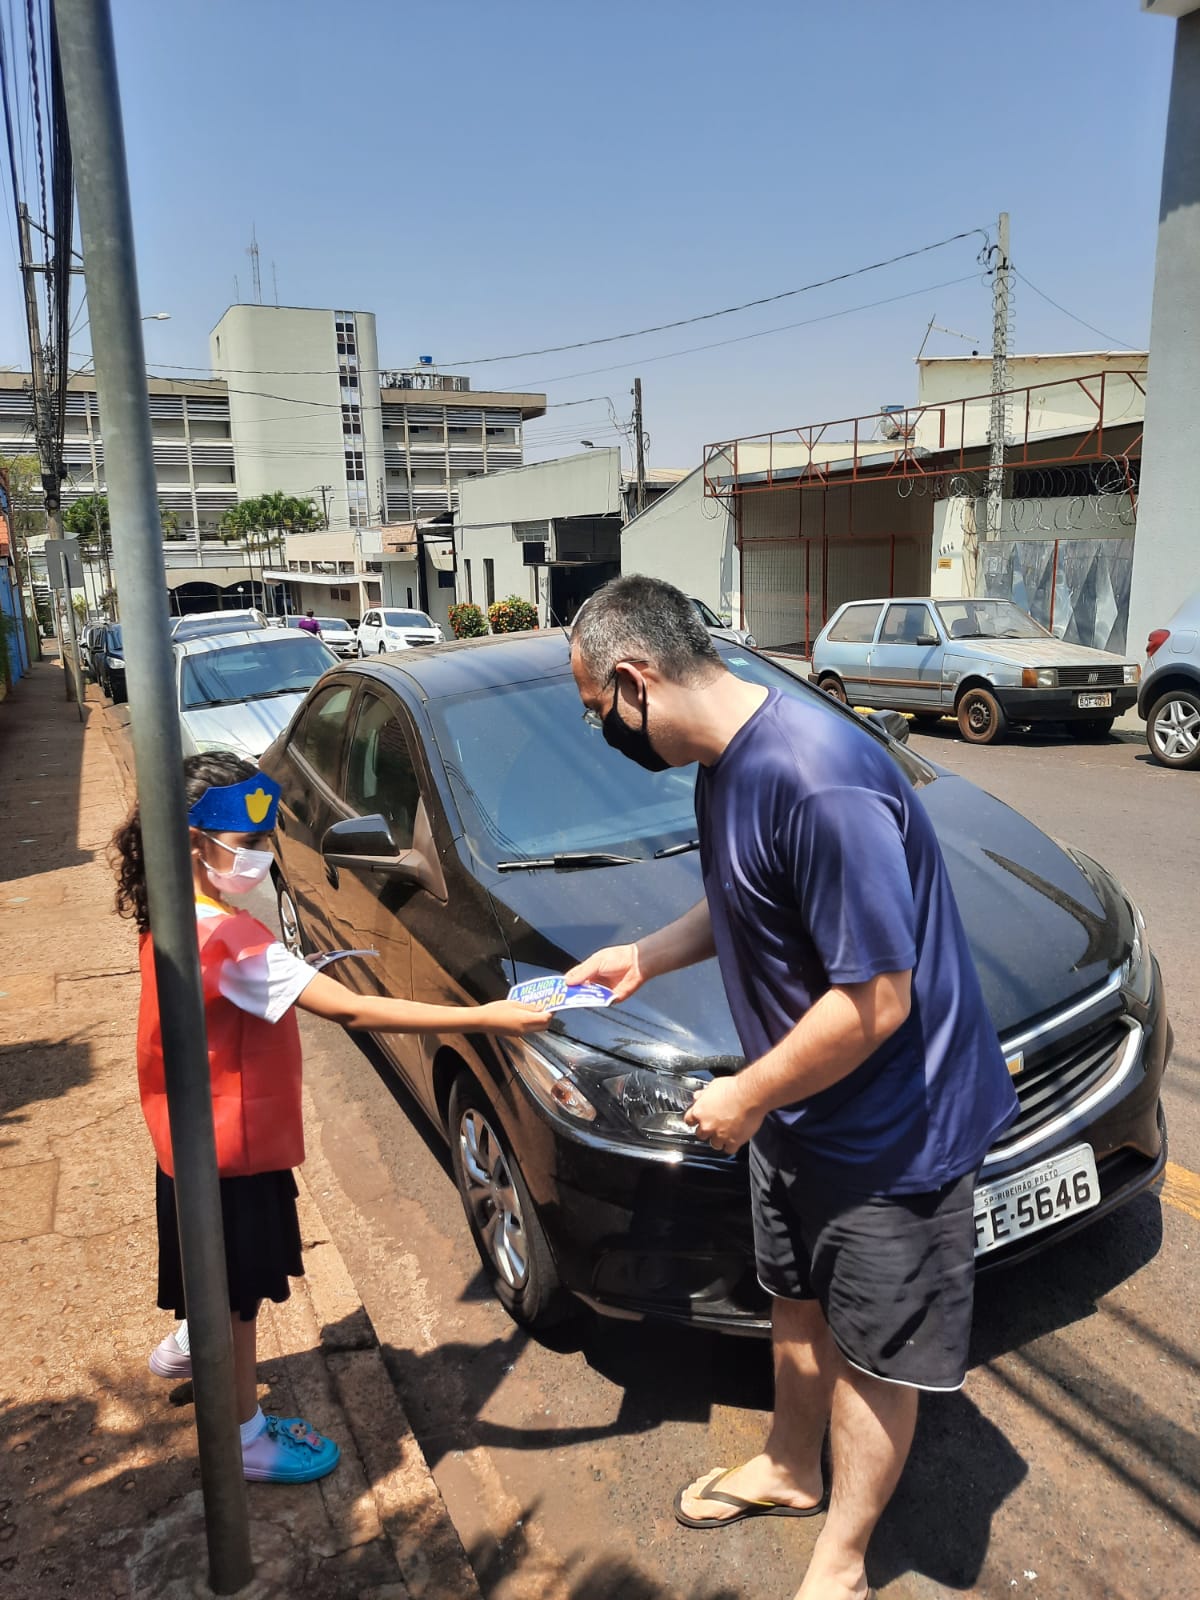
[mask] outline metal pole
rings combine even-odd
[[[640,377],[634,379],[633,391],[634,405],[634,426],[636,437],[636,507],[639,514],[645,509],[645,494],[646,488],[644,448],[645,440],[643,421],[642,386]]]
[[[990,542],[1000,538],[1003,514],[1003,481],[1008,414],[1007,396],[1007,365],[1010,328],[1010,283],[1009,214],[1003,211],[998,218],[998,233],[994,259],[993,296],[993,346],[989,427],[989,464],[987,490],[985,538]],[[971,580],[970,594],[978,593],[978,540],[973,547],[974,571],[968,575]]]
[[[134,747],[175,1172],[181,1252],[191,1343],[196,1422],[210,1566],[209,1583],[218,1594],[234,1593],[253,1576],[235,1393],[230,1315],[195,912],[178,715],[172,696],[172,658],[165,595],[166,573],[157,500],[129,192],[109,0],[57,0],[56,13],[66,103],[76,166],[93,354],[105,436],[113,541],[121,593]]]

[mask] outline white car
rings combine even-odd
[[[289,723],[311,686],[338,660],[329,647],[314,635],[280,629],[252,628],[234,633],[198,637],[174,644],[174,655],[183,755],[225,749],[254,761]]]
[[[317,616],[313,619],[320,627],[320,637],[339,658],[354,658],[358,653],[356,633],[350,622],[345,618]],[[293,614],[287,616],[285,626],[291,630],[310,631],[301,629],[301,616]]]
[[[408,609],[383,608],[369,610],[361,620],[358,630],[358,657],[441,643],[444,637],[442,628],[423,611]]]

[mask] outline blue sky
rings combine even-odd
[[[652,466],[693,466],[706,440],[859,412],[914,397],[913,359],[930,318],[989,342],[990,298],[975,260],[979,238],[768,307],[618,344],[470,367],[464,361],[620,333],[778,292],[1012,216],[1012,260],[1040,289],[1113,337],[1143,347],[1147,337],[1173,24],[1140,13],[1136,0],[921,0],[830,4],[540,0],[341,0],[114,0],[144,311],[169,310],[172,321],[146,326],[149,363],[207,370],[208,331],[239,287],[250,298],[249,238],[256,227],[266,299],[275,262],[280,302],[375,310],[383,362],[400,366],[425,353],[483,386],[543,389],[554,403],[607,395],[626,418],[633,375],[643,376]],[[1014,347],[1024,350],[1099,348],[1107,343],[1017,284]],[[582,438],[615,443],[604,399],[554,411],[528,431],[531,454],[565,453]],[[0,361],[26,365],[16,268],[0,275]],[[887,299],[893,303],[705,351],[655,358]],[[935,334],[930,353],[967,353],[969,345]]]

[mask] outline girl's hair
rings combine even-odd
[[[117,877],[116,908],[118,915],[134,920],[139,932],[148,932],[149,926],[142,833],[139,808],[136,803],[126,822],[116,831],[111,842],[109,858]],[[185,758],[183,769],[186,801],[189,809],[212,787],[232,785],[253,777],[256,769],[252,763],[230,752],[216,751]]]

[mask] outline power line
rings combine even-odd
[[[1014,266],[1012,270],[1015,275],[1046,302],[1073,321],[1095,333],[1109,342],[1110,346],[1114,344],[1130,350],[1135,350],[1139,348],[1106,332],[1072,312],[1051,297],[1030,280],[1026,275]]]

